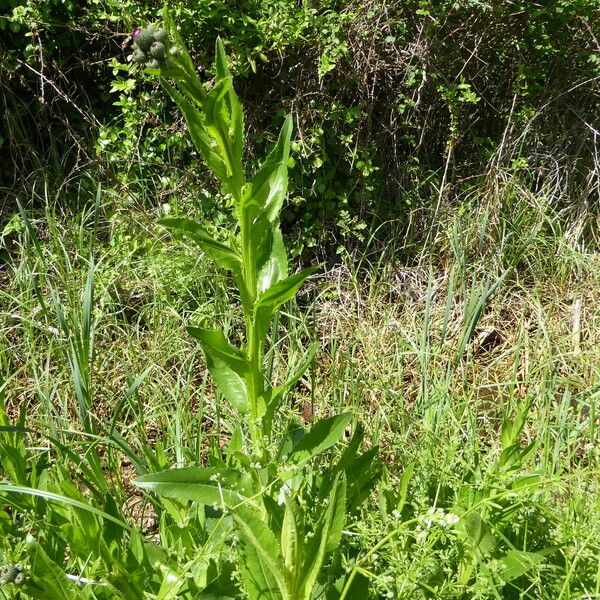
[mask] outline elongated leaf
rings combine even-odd
[[[242,545],[242,574],[244,586],[251,599],[261,600],[265,599],[279,600],[289,598],[282,565],[278,553],[278,545],[274,535],[262,520],[260,514],[255,511],[245,508],[239,508],[233,514],[237,532]]]
[[[215,69],[217,82],[224,80],[229,80],[228,90],[225,98],[228,114],[228,118],[226,122],[229,145],[232,154],[231,158],[234,171],[233,175],[239,174],[241,183],[243,168],[242,164],[244,128],[242,108],[233,86],[233,81],[229,70],[226,56],[221,39],[217,37],[215,53]]]
[[[32,561],[31,560],[34,585],[29,585],[27,590],[29,597],[41,600],[72,600],[80,595],[78,588],[65,577],[65,573],[62,567],[53,561],[52,561],[43,548],[37,541],[34,541],[30,549],[33,554]]]
[[[211,330],[193,327],[188,327],[187,331],[201,343],[206,356],[208,368],[223,396],[241,413],[247,413],[249,409],[248,391],[246,384],[246,377],[250,371],[249,363],[243,354],[229,343],[221,332],[217,330]]]
[[[177,27],[168,7],[165,2],[163,5],[163,19],[165,27],[168,31],[170,38],[174,41],[180,52],[180,60],[183,64],[186,72],[190,74],[194,74],[197,78],[195,67],[181,36],[178,31]]]
[[[344,594],[343,598],[350,600],[362,598],[369,598],[369,578],[363,574],[356,571],[352,571],[344,578],[337,580],[334,586],[327,589],[326,600],[339,600],[342,596],[342,590]]]
[[[252,221],[260,214],[264,214],[269,222],[273,222],[278,218],[284,198],[287,192],[287,165],[289,158],[289,148],[293,124],[291,116],[288,116],[281,130],[277,143],[259,170],[245,190],[242,203],[242,209]]]
[[[346,505],[346,477],[342,473],[337,486],[336,484],[329,498],[328,509],[331,513],[329,517],[330,521],[326,539],[325,554],[334,550],[339,546],[345,521]]]
[[[257,294],[260,295],[275,284],[287,277],[288,271],[288,265],[287,256],[281,232],[279,227],[279,223],[275,222],[269,226],[267,232],[263,235],[257,255]]]
[[[401,513],[405,505],[408,494],[408,488],[414,472],[415,463],[414,462],[407,465],[400,479],[398,487],[396,510]]]
[[[507,582],[520,577],[545,560],[542,554],[520,551],[510,551],[496,562],[500,568],[498,573],[502,580]]]
[[[268,311],[273,312],[283,304],[293,298],[304,281],[320,267],[316,266],[307,268],[295,274],[288,277],[274,285],[263,293],[257,300],[256,311]]]
[[[252,493],[251,480],[249,476],[236,470],[230,469],[190,467],[179,469],[172,469],[144,475],[134,480],[134,484],[143,489],[157,493],[164,497],[195,501],[205,505],[233,507],[248,501],[248,495]]]
[[[347,467],[345,471],[348,483],[347,500],[349,510],[353,510],[359,507],[370,494],[376,486],[381,476],[381,466],[375,462],[377,456],[379,452],[379,446],[374,446],[361,455],[357,456],[353,462]]]
[[[471,512],[461,520],[461,524],[474,550],[478,556],[484,556],[492,552],[496,545],[496,541],[489,527],[477,512]]]
[[[327,509],[321,518],[313,536],[308,544],[305,561],[303,563],[300,577],[301,587],[298,596],[300,600],[310,600],[312,592],[324,562],[327,553],[338,545],[343,527],[345,512],[345,494],[346,488],[344,475],[342,473],[335,481],[328,499]]]
[[[300,551],[303,540],[303,521],[300,507],[298,506],[293,498],[288,496],[285,502],[285,510],[281,533],[281,551],[288,578],[293,578],[295,570],[301,566],[301,555]]]
[[[202,114],[197,107],[193,106],[188,100],[165,80],[161,80],[161,84],[167,92],[176,103],[184,115],[188,126],[193,143],[209,168],[218,179],[223,182],[227,182],[229,175],[228,166],[224,159],[222,149],[217,142],[206,126]]]
[[[289,392],[292,388],[301,378],[312,363],[319,346],[319,342],[315,342],[309,346],[285,383],[273,389],[273,398],[279,397]]]
[[[263,340],[266,336],[269,323],[275,311],[283,304],[293,298],[304,281],[319,268],[317,267],[311,267],[301,271],[278,282],[258,297],[255,306],[255,321],[257,328],[259,339]]]
[[[313,426],[309,432],[294,449],[290,456],[290,460],[296,462],[301,462],[307,460],[334,445],[341,437],[353,417],[352,413],[345,413],[325,419],[322,419]]]
[[[218,330],[213,330],[195,327],[187,327],[187,331],[196,339],[201,342],[203,348],[208,348],[215,357],[224,362],[232,369],[242,375],[246,375],[250,370],[250,366],[246,358],[242,352],[229,343],[222,332]]]
[[[221,243],[216,240],[199,224],[191,219],[183,218],[167,218],[158,221],[158,224],[164,227],[173,233],[187,237],[196,242],[209,257],[219,266],[227,270],[238,271],[241,267],[241,261],[239,255],[226,245]]]
[[[2,483],[0,483],[0,494],[19,494],[29,496],[33,496],[42,498],[48,501],[54,501],[66,505],[78,508],[99,516],[116,524],[120,527],[133,533],[137,532],[124,522],[106,512],[96,508],[88,503],[84,503],[62,495],[40,489],[31,488],[24,486],[20,486]]]
[[[231,77],[216,81],[214,86],[204,98],[202,103],[203,109],[203,120],[207,132],[217,145],[219,154],[222,158],[227,168],[227,178],[221,180],[227,184],[230,178],[237,180],[239,187],[243,184],[240,179],[242,169],[241,162],[241,154],[237,156],[231,131],[232,127],[230,110],[228,106],[230,95],[233,89]],[[239,192],[241,193],[241,186]]]

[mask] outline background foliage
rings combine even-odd
[[[419,208],[422,230],[431,225],[430,205],[447,202],[480,180],[490,164],[522,171],[529,165],[541,176],[552,173],[563,181],[564,192],[555,209],[576,211],[596,200],[593,191],[598,181],[592,160],[599,100],[598,0],[556,0],[540,3],[467,0],[430,2],[252,0],[237,3],[203,0],[171,2],[173,13],[198,64],[205,65],[210,78],[210,57],[217,35],[226,40],[250,128],[249,156],[260,155],[274,140],[262,131],[277,131],[287,110],[294,112],[297,129],[291,174],[291,198],[285,214],[299,249],[314,246],[333,248],[364,237],[366,231],[389,219],[402,220],[408,207]],[[5,186],[12,184],[11,173],[27,174],[44,157],[74,165],[82,156],[102,162],[112,178],[160,181],[159,198],[179,187],[206,188],[205,173],[196,172],[190,142],[182,138],[182,123],[173,106],[153,83],[139,84],[126,57],[131,53],[130,32],[138,25],[160,18],[154,2],[91,0],[79,4],[63,0],[28,1],[2,0],[0,7],[3,52],[1,93],[5,111],[1,137]],[[206,216],[219,216],[219,205],[206,201]],[[526,183],[534,192],[541,182],[534,177]]]

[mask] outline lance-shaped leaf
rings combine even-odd
[[[242,506],[233,513],[236,528],[242,547],[242,578],[245,589],[252,600],[280,600],[289,598],[282,565],[278,552],[278,545],[274,535],[262,519],[259,513]]]
[[[263,236],[258,248],[257,255],[257,294],[261,294],[280,281],[287,277],[288,271],[288,267],[287,256],[278,220],[275,223],[271,224]]]
[[[242,162],[244,129],[243,114],[242,108],[233,86],[233,81],[228,66],[227,59],[221,39],[217,37],[215,53],[215,63],[216,81],[219,83],[224,80],[228,80],[227,91],[224,97],[228,114],[224,122],[230,150],[232,166],[234,174],[243,174],[243,169]]]
[[[166,218],[157,222],[174,234],[176,234],[187,237],[197,243],[202,249],[218,266],[235,272],[241,270],[241,260],[238,254],[228,246],[216,240],[199,224],[191,219],[183,218]]]
[[[308,268],[301,271],[280,281],[261,294],[258,298],[255,305],[255,324],[257,328],[259,339],[264,341],[268,327],[270,321],[275,311],[283,304],[293,298],[304,281],[319,268],[318,266]]]
[[[76,585],[66,578],[64,569],[56,563],[49,557],[40,543],[34,540],[29,546],[28,550],[31,554],[31,571],[30,575],[32,582],[28,585],[27,593],[29,597],[44,600],[51,598],[54,600],[70,600],[77,597],[81,592]],[[8,584],[5,589],[8,589]],[[12,593],[7,591],[7,594]]]
[[[206,505],[231,508],[249,501],[249,497],[252,493],[252,481],[249,475],[240,471],[232,469],[190,467],[179,469],[172,469],[144,475],[134,480],[134,484],[143,489],[155,492],[165,497],[193,501]]]
[[[197,78],[195,67],[181,36],[178,31],[175,22],[168,8],[165,4],[163,7],[163,19],[165,27],[169,33],[169,37],[174,41],[174,45],[179,49],[179,61],[185,70],[185,72]]]
[[[214,132],[210,132],[205,123],[205,116],[200,112],[199,108],[195,106],[171,85],[163,79],[161,83],[163,87],[180,108],[186,120],[193,143],[209,168],[218,179],[223,182],[227,182],[229,175],[228,165],[224,158],[222,144],[219,144],[219,140],[214,137]]]
[[[277,143],[259,170],[245,189],[241,208],[252,222],[259,214],[265,216],[266,220],[272,223],[278,218],[281,207],[287,191],[287,165],[289,158],[289,148],[293,124],[291,116],[288,116],[281,130]]]
[[[303,462],[317,455],[332,446],[340,439],[353,417],[353,413],[344,413],[318,421],[300,442],[292,451],[290,455],[289,460],[296,463]]]
[[[250,372],[250,365],[244,354],[229,343],[221,331],[192,327],[188,327],[187,331],[200,342],[205,353],[208,368],[223,396],[241,413],[247,413],[249,409],[248,391],[246,384],[246,378]]]
[[[304,522],[303,513],[301,508],[292,497],[287,496],[285,500],[285,511],[281,531],[281,551],[286,572],[286,577],[290,588],[296,581],[296,573],[300,570],[302,563],[302,549],[304,542]]]
[[[314,534],[307,546],[305,559],[302,566],[302,571],[300,576],[301,586],[297,597],[301,600],[310,600],[315,583],[323,565],[326,555],[338,546],[343,528],[345,516],[345,502],[346,484],[345,477],[342,473],[336,480],[329,496],[327,508],[318,524]]]

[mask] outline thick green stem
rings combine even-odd
[[[252,237],[252,224],[244,210],[240,210],[241,240],[243,278],[249,305],[245,310],[245,318],[247,345],[247,356],[251,366],[248,384],[249,401],[251,410],[251,417],[249,425],[253,454],[260,459],[264,458],[263,431],[258,414],[259,402],[264,390],[264,381],[262,367],[262,350],[254,319],[254,314],[251,312],[256,300],[257,281],[256,260],[253,250]],[[237,206],[241,206],[241,194]]]

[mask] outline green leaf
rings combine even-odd
[[[238,271],[241,269],[241,260],[238,254],[228,246],[217,241],[199,224],[191,219],[183,218],[166,218],[158,221],[158,224],[166,228],[172,233],[184,236],[189,238],[198,244],[207,255],[219,266],[227,270]]]
[[[231,153],[231,159],[234,178],[237,174],[240,185],[243,178],[243,168],[242,164],[244,128],[243,113],[241,105],[235,91],[226,56],[221,39],[217,37],[215,53],[215,63],[216,81],[219,82],[225,80],[229,81],[226,94],[224,98],[227,107],[228,117],[224,122],[226,129],[229,146]]]
[[[155,492],[165,497],[198,502],[205,505],[221,507],[234,507],[243,502],[248,502],[248,495],[252,493],[251,476],[237,470],[229,469],[190,467],[179,469],[171,469],[141,476],[132,482],[137,486],[146,490]]]
[[[508,582],[522,576],[537,565],[544,561],[544,557],[540,554],[521,551],[510,551],[497,561],[499,568],[498,574],[504,582]]]
[[[375,460],[379,451],[379,446],[374,446],[353,460],[345,470],[348,483],[348,503],[349,509],[356,509],[361,505],[375,488],[381,476],[381,467]]]
[[[250,372],[250,364],[242,352],[232,346],[226,339],[222,332],[215,330],[211,330],[193,327],[188,327],[187,331],[201,343],[206,356],[208,368],[223,396],[241,413],[247,413],[249,408],[248,390],[246,384],[246,378]]]
[[[91,513],[101,517],[116,524],[120,527],[134,533],[136,531],[124,522],[108,513],[95,507],[91,503],[86,503],[58,494],[40,489],[1,483],[0,484],[0,495],[9,494],[18,494],[28,496],[40,497],[48,501],[54,501],[69,506],[75,507]]]
[[[222,147],[211,133],[205,123],[205,118],[200,111],[198,107],[194,106],[180,93],[165,80],[161,80],[161,84],[167,92],[176,103],[184,115],[188,126],[193,143],[209,168],[218,179],[223,182],[227,182],[229,175],[228,166],[223,156]]]
[[[214,141],[227,170],[227,177],[222,179],[223,183],[228,184],[230,179],[235,181],[240,195],[243,184],[243,170],[241,162],[241,148],[242,144],[241,133],[236,130],[242,127],[241,114],[241,108],[233,90],[231,77],[218,81],[202,101],[204,125],[208,134]],[[236,115],[232,102],[236,103],[238,115]],[[232,117],[237,117],[237,123],[232,122]],[[231,100],[235,97],[235,101]]]
[[[275,411],[283,398],[301,378],[312,363],[315,355],[319,347],[319,343],[315,342],[309,346],[298,363],[285,383],[272,389],[267,405],[266,417],[268,424],[272,421]]]
[[[344,578],[340,578],[334,585],[329,587],[326,592],[325,600],[339,600],[344,589],[344,598],[350,599],[369,598],[369,578],[362,573],[356,571],[352,571]]]
[[[178,31],[169,9],[165,2],[163,5],[163,19],[165,28],[169,32],[169,37],[173,40],[180,51],[180,60],[183,64],[186,72],[196,75],[196,70],[181,36]]]
[[[283,304],[293,298],[304,281],[320,267],[316,266],[305,269],[280,281],[261,294],[258,298],[255,305],[255,322],[257,329],[259,339],[264,340],[271,319],[275,311]]]
[[[474,550],[478,556],[490,554],[494,549],[496,545],[496,541],[489,527],[477,512],[471,512],[461,520],[466,534]]]
[[[257,253],[257,294],[261,294],[286,277],[288,272],[288,267],[287,256],[281,232],[279,226],[279,222],[274,222],[268,229],[265,235],[262,236],[262,241]]]
[[[288,496],[285,501],[285,510],[281,533],[281,552],[286,570],[289,579],[293,579],[295,571],[301,564],[301,549],[303,542],[304,531],[303,530],[303,521],[301,509],[293,498]]]
[[[155,600],[176,600],[181,597],[180,592],[184,585],[187,585],[187,578],[178,570],[172,568],[167,565],[160,565],[162,574],[162,582]]]
[[[316,423],[298,445],[295,447],[290,456],[290,460],[297,463],[305,461],[331,447],[340,439],[353,417],[353,413],[344,413],[329,418],[323,419]]]
[[[328,499],[327,508],[319,522],[313,536],[307,546],[306,558],[303,564],[301,574],[299,578],[301,584],[298,595],[299,600],[310,600],[315,583],[323,566],[326,554],[338,546],[343,527],[345,514],[345,500],[346,484],[345,477],[342,473],[336,479]]]
[[[345,521],[346,505],[346,492],[347,486],[345,474],[341,474],[338,485],[335,485],[333,490],[329,497],[328,510],[331,514],[326,538],[325,553],[329,553],[336,549],[339,545]]]
[[[291,116],[287,116],[275,146],[259,170],[245,189],[241,207],[246,213],[250,221],[254,221],[258,215],[264,215],[267,221],[272,222],[278,219],[283,202],[287,192],[287,165],[289,158],[289,148],[293,124]]]
[[[408,492],[408,488],[414,472],[415,462],[408,464],[403,473],[400,479],[398,487],[398,491],[396,509],[400,513],[401,513],[406,503]]]
[[[79,589],[65,577],[65,572],[61,566],[51,560],[41,545],[36,540],[30,545],[30,550],[32,554],[31,563],[32,568],[31,573],[33,580],[33,585],[27,585],[27,591],[28,597],[44,600],[72,600],[79,597]]]
[[[237,533],[242,546],[242,577],[244,586],[251,600],[280,600],[289,598],[282,565],[278,553],[278,545],[274,535],[264,522],[258,512],[245,508],[240,508],[233,513]]]

